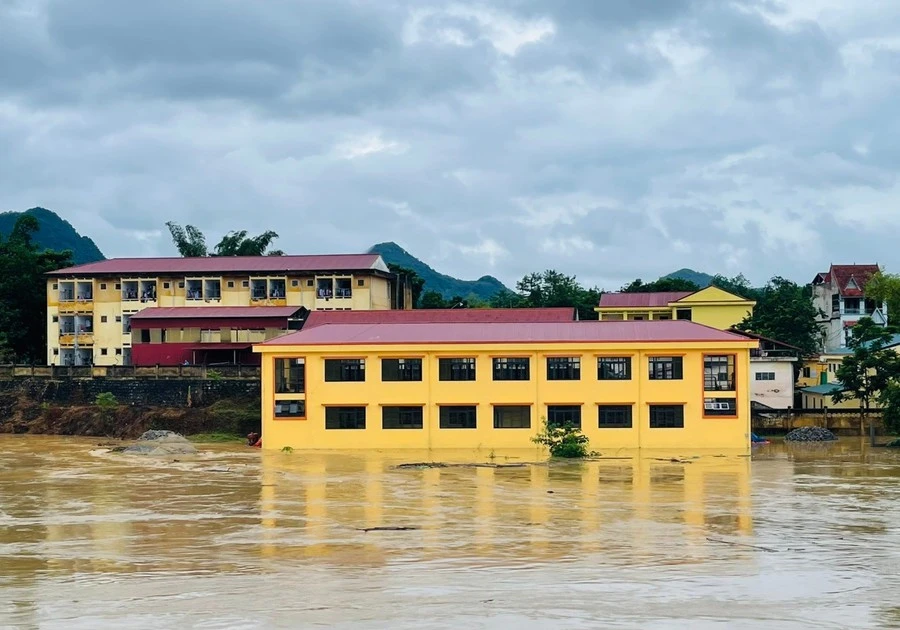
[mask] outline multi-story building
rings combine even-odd
[[[309,310],[379,310],[412,308],[411,292],[405,280],[390,272],[383,259],[377,254],[346,255],[113,259],[62,269],[48,274],[47,295],[48,365],[130,365],[133,351],[132,317],[145,309],[167,307],[203,309],[218,307],[303,307]],[[231,334],[221,336],[221,343],[230,343]]]
[[[786,409],[797,406],[795,385],[798,375],[797,365],[802,355],[801,349],[791,345],[756,334],[744,331],[734,330],[730,331],[759,341],[759,347],[750,351],[750,381],[751,403],[754,408]]]
[[[730,293],[714,286],[710,286],[695,292],[604,293],[595,309],[598,313],[600,321],[687,320],[724,330],[734,326],[752,313],[755,302]]]
[[[352,322],[324,316],[300,330],[254,346],[262,356],[263,448],[342,449],[380,448],[451,449],[534,449],[533,439],[544,427],[570,424],[580,428],[595,450],[627,448],[674,449],[734,449],[747,453],[750,441],[750,351],[758,346],[757,340],[686,321],[651,322],[505,321],[442,321],[440,311],[430,314],[431,321],[406,321],[390,312],[383,321]]]
[[[820,315],[818,321],[822,334],[822,348],[825,353],[838,352],[848,346],[852,327],[856,325],[861,318],[868,317],[874,322],[880,325],[886,325],[888,316],[886,304],[879,304],[865,296],[866,285],[871,277],[880,271],[878,264],[855,265],[831,265],[829,271],[817,274],[812,282],[813,302]]]

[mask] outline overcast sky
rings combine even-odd
[[[900,272],[900,1],[891,0],[497,0],[490,2],[403,0],[0,0],[0,210],[21,210],[38,205],[53,209],[94,240],[107,256],[174,255],[164,221],[198,225],[214,243],[228,229],[275,230],[288,253],[359,252],[378,242],[392,239],[439,270],[465,279],[492,274],[511,285],[528,271],[554,268],[610,290],[637,276],[648,280],[681,267],[731,275],[742,272],[757,283],[776,273],[804,282],[831,263],[876,262]]]

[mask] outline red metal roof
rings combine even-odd
[[[216,273],[222,274],[253,273],[285,273],[296,272],[377,270],[388,271],[379,254],[334,254],[329,255],[261,256],[235,256],[174,258],[117,258],[70,267],[51,272],[47,275],[84,275],[105,274],[126,275],[157,274],[193,274]]]
[[[570,307],[557,308],[487,309],[429,309],[407,310],[332,311],[311,311],[303,328],[307,328],[328,324],[375,324],[398,323],[453,323],[476,322],[480,323],[549,322],[569,322],[575,320],[575,309]]]
[[[469,322],[437,323],[327,324],[304,329],[269,341],[260,345],[346,345],[473,343],[508,343],[512,344],[568,342],[745,342],[752,341],[745,337],[688,321],[671,320],[667,321],[607,321],[492,323]]]
[[[693,292],[678,291],[676,292],[653,292],[631,293],[605,293],[600,296],[599,308],[658,308],[667,306],[671,302],[677,301],[692,294]]]
[[[871,277],[880,271],[878,264],[864,265],[832,265],[828,277],[838,286],[832,287],[838,290],[840,295],[846,297],[862,297],[864,293],[865,287]],[[857,287],[847,287],[851,279],[854,280]]]
[[[216,306],[198,307],[154,307],[146,308],[131,316],[132,321],[150,319],[211,319],[226,318],[230,319],[259,318],[287,318],[293,315],[303,307],[295,306],[276,307],[270,306]]]

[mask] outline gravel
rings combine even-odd
[[[830,431],[824,428],[818,427],[804,427],[793,430],[785,436],[784,440],[794,442],[820,442],[837,440],[837,437]]]
[[[126,447],[122,452],[128,454],[163,456],[168,455],[188,455],[197,453],[196,448],[185,438],[181,435],[171,431],[159,430],[149,430],[140,436],[136,444]]]

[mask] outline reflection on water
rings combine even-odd
[[[310,627],[367,628],[479,627],[552,628],[607,627],[626,628],[847,628],[892,627],[900,618],[893,598],[897,588],[900,456],[889,452],[870,452],[856,440],[831,445],[763,446],[753,457],[689,457],[647,453],[597,461],[508,465],[536,461],[535,452],[494,454],[498,467],[395,468],[409,461],[486,462],[470,453],[272,453],[239,447],[212,446],[200,456],[165,461],[129,459],[100,452],[92,441],[70,438],[2,436],[0,444],[0,628],[282,628]],[[363,531],[375,527],[408,527],[406,531]]]

